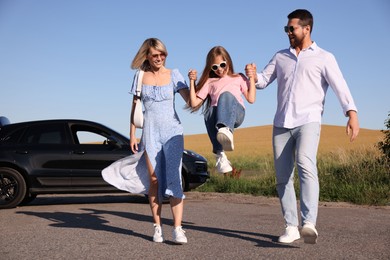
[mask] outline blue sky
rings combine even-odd
[[[13,122],[42,119],[63,118],[74,118],[98,121],[128,136],[130,102],[132,97],[128,93],[134,73],[130,68],[130,63],[143,41],[150,37],[160,38],[168,48],[167,68],[179,68],[187,80],[188,69],[194,68],[201,72],[207,52],[215,45],[223,45],[231,54],[236,72],[243,72],[245,64],[255,62],[261,70],[277,51],[288,47],[288,39],[282,28],[286,25],[288,13],[299,8],[309,9],[314,17],[314,29],[311,37],[318,45],[334,54],[345,77],[358,107],[361,128],[384,129],[384,123],[390,110],[390,89],[388,75],[390,71],[390,0],[333,0],[321,1],[305,0],[287,1],[283,0],[265,1],[254,0],[242,1],[217,1],[201,0],[197,1],[169,0],[165,1],[87,0],[0,0],[0,116],[6,116]],[[248,127],[272,124],[276,106],[276,83],[263,90],[258,90],[256,104],[246,104],[247,109],[245,121],[241,127]],[[178,94],[176,108],[184,126],[185,134],[206,133],[201,113],[191,114],[183,109],[184,103]],[[326,101],[323,124],[344,126],[347,121],[333,92],[329,89]]]

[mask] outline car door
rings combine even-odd
[[[104,129],[93,126],[80,124],[71,124],[71,133],[74,143],[72,146],[72,166],[71,170],[72,180],[72,185],[74,189],[89,187],[97,190],[100,188],[103,190],[107,188],[113,189],[113,187],[107,184],[103,179],[101,173],[102,169],[103,169],[115,161],[127,156],[131,154],[129,144],[125,143],[118,138],[115,137],[115,134]]]
[[[59,122],[57,123],[41,123],[30,125],[25,131],[16,148],[14,157],[16,161],[23,162],[18,165],[24,165],[30,177],[31,185],[32,190],[37,189],[55,189],[59,188],[68,189],[71,184],[71,173],[68,167],[68,164],[71,159],[68,137],[66,136],[65,125]]]

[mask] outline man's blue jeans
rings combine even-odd
[[[316,161],[321,127],[319,122],[314,123],[310,123],[291,129],[273,127],[273,137],[274,159],[276,174],[277,186],[277,190],[281,204],[283,216],[287,225],[298,226],[297,201],[293,182],[295,161],[297,166],[300,185],[300,198],[301,222],[302,226],[305,222],[309,222],[315,225],[317,221],[319,193],[319,185]]]
[[[222,146],[218,141],[216,137],[220,127],[227,127],[233,132],[235,127],[236,128],[240,126],[244,120],[245,116],[245,109],[230,92],[225,92],[220,95],[218,101],[217,106],[212,106],[208,108],[204,115],[205,124],[211,142],[213,147],[213,153],[215,153],[223,151]]]

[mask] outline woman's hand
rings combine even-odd
[[[197,71],[193,69],[190,69],[188,73],[188,75],[190,82],[193,81],[195,82],[197,79]]]
[[[202,99],[198,98],[196,95],[196,89],[195,82],[197,79],[197,71],[194,69],[190,69],[188,73],[188,76],[190,80],[190,106],[193,108],[197,107],[202,101]]]
[[[133,153],[137,153],[138,151],[138,143],[137,138],[133,135],[134,136],[130,136],[130,147]]]

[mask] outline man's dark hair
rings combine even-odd
[[[312,32],[313,26],[313,17],[311,13],[307,10],[303,9],[298,9],[292,12],[287,16],[289,20],[296,18],[300,19],[299,24],[302,26],[310,25],[310,32]]]

